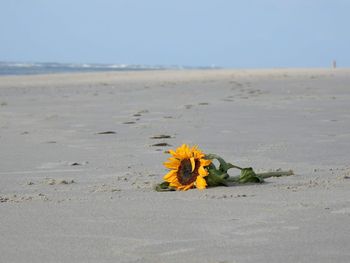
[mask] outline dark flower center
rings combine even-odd
[[[177,176],[178,180],[182,185],[186,185],[190,184],[195,181],[198,175],[199,160],[195,160],[195,168],[192,173],[192,168],[191,161],[188,159],[184,159],[186,160],[182,160],[178,170]]]

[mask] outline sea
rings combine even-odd
[[[180,66],[176,65],[172,66],[164,66],[160,65],[156,66],[144,65],[111,64],[91,64],[83,63],[85,64],[73,63],[63,63],[47,62],[43,63],[29,62],[0,62],[0,75],[4,76],[9,75],[25,75],[48,74],[62,73],[87,72],[117,71],[134,71],[157,70],[166,70],[173,69],[171,70],[192,69],[211,69],[218,68],[214,66],[202,67],[196,67]]]

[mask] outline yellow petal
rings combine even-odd
[[[198,151],[198,145],[194,145],[191,149],[192,152],[194,152]]]
[[[192,158],[190,158],[192,169],[192,173],[194,171],[195,167],[195,160],[192,156]]]
[[[192,188],[193,188],[193,187],[195,183],[194,182],[184,187],[183,190],[186,191]]]
[[[184,143],[182,146],[176,149],[176,156],[175,155],[173,156],[178,157],[180,159],[185,159],[187,157],[186,152],[186,146]]]
[[[169,169],[178,170],[179,164],[180,166],[180,161],[179,161],[175,158],[169,158],[169,160],[168,161],[163,163],[165,167]]]
[[[169,186],[175,188],[176,190],[185,191],[192,187],[193,187],[194,183],[193,183],[189,185],[183,185],[181,184],[177,181],[170,183]]]
[[[191,152],[189,146],[187,144],[183,144],[180,148],[181,154],[182,152],[182,157],[185,158],[191,158],[192,156],[191,157]]]
[[[211,160],[201,159],[200,160],[200,165],[202,166],[206,166],[210,165],[212,161]]]
[[[201,189],[205,189],[207,185],[206,181],[203,177],[199,176],[198,176],[196,180],[196,188]]]
[[[169,156],[168,161],[176,162],[180,163],[180,160],[178,158],[170,157]]]
[[[166,174],[163,178],[164,180],[170,183],[177,179],[176,176],[177,172],[176,170],[172,170]]]
[[[174,151],[175,150],[169,150],[169,153],[173,156],[178,159],[181,159],[182,158],[180,154],[179,153]]]
[[[199,175],[203,176],[207,176],[208,175],[208,171],[202,166],[200,166],[198,170]]]
[[[163,163],[166,168],[173,170],[177,170],[178,169],[178,165],[173,163],[168,162],[164,162],[166,163]]]
[[[177,150],[178,151],[182,153],[182,152],[186,152],[186,151],[188,147],[186,144],[184,144],[180,146]]]
[[[176,188],[174,189],[179,189],[180,186],[181,188],[181,184],[176,180],[172,182],[170,182],[169,186],[172,187]]]

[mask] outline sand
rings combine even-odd
[[[350,262],[350,69],[281,69],[276,70],[193,70],[95,73],[7,77],[0,77],[0,262],[222,262]],[[268,179],[265,184],[213,188],[200,191],[195,189],[185,192],[154,192],[153,185],[161,181],[166,170],[161,164],[168,158],[164,151],[182,144],[198,144],[205,153],[215,153],[240,166],[252,166],[258,171],[294,169],[295,176]]]

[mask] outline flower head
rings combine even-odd
[[[196,145],[191,148],[185,144],[175,150],[169,150],[169,152],[172,156],[164,164],[170,171],[164,176],[164,180],[169,183],[169,186],[174,188],[178,190],[187,190],[191,188],[195,187],[199,189],[205,189],[207,185],[206,180],[203,178],[208,175],[207,166],[211,164],[211,160],[204,159],[205,154],[200,151]]]

